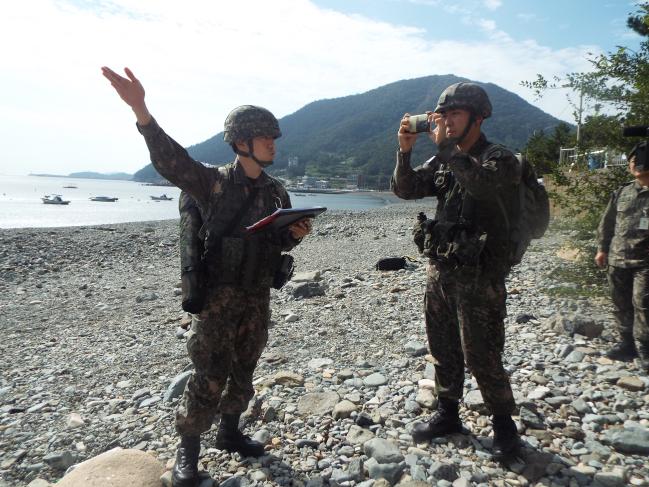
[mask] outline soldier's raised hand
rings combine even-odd
[[[147,124],[151,118],[145,103],[145,91],[140,81],[134,75],[132,71],[128,68],[123,69],[128,77],[128,79],[118,74],[109,68],[105,66],[101,68],[103,76],[107,78],[123,101],[129,105],[135,113],[140,124]]]
[[[405,113],[400,122],[398,133],[398,140],[401,153],[405,153],[411,151],[415,143],[417,138],[417,134],[409,132],[409,119],[410,115],[409,113]]]

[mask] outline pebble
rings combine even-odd
[[[499,485],[648,485],[649,378],[635,364],[610,361],[603,353],[614,341],[610,300],[605,296],[557,297],[554,269],[570,265],[556,256],[556,249],[575,238],[569,231],[555,230],[533,245],[523,261],[510,275],[504,359],[519,406],[514,417],[525,441],[519,460],[508,466],[494,463],[490,453],[492,427],[477,385],[468,373],[460,414],[471,435],[457,435],[416,446],[409,440],[412,424],[427,419],[436,405],[433,359],[428,353],[422,313],[426,261],[416,255],[409,231],[417,211],[430,211],[421,201],[360,212],[329,211],[314,220],[314,233],[293,251],[302,283],[318,285],[272,290],[272,325],[267,346],[254,374],[255,396],[241,422],[245,432],[266,445],[268,455],[259,459],[242,459],[213,448],[214,430],[204,435],[201,466],[222,486],[301,485],[305,487],[343,486],[440,485],[457,487]],[[28,485],[38,480],[54,485],[70,466],[116,446],[142,449],[163,464],[173,463],[178,440],[173,423],[175,408],[192,369],[184,345],[175,333],[185,318],[177,296],[178,247],[159,244],[176,240],[178,221],[111,225],[112,232],[90,228],[4,230],[0,235],[0,300],[5,320],[4,370],[0,382],[0,430],[3,444],[0,455],[5,485]],[[376,272],[373,266],[380,257],[408,254],[416,259],[398,272]],[[388,445],[382,455],[365,445]],[[55,264],[59,270],[41,273]]]

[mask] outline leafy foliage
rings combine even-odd
[[[627,25],[644,38],[637,52],[625,47],[619,47],[615,52],[598,56],[591,60],[594,70],[587,73],[571,73],[563,78],[555,77],[552,82],[537,74],[537,80],[521,82],[541,97],[547,89],[568,88],[579,95],[581,104],[572,103],[575,110],[575,120],[581,127],[579,140],[572,138],[578,154],[577,171],[569,172],[567,167],[558,167],[557,139],[540,134],[529,139],[526,150],[538,157],[557,187],[552,195],[554,201],[573,222],[583,235],[592,237],[612,191],[631,178],[626,167],[618,167],[597,171],[585,171],[585,158],[590,150],[605,147],[627,153],[637,140],[622,137],[621,125],[649,125],[649,1],[638,4],[639,12],[629,16]],[[582,120],[581,103],[585,100],[593,105],[594,113]],[[608,114],[600,113],[603,106],[608,107]],[[561,145],[567,145],[568,139],[562,139]]]

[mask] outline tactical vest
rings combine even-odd
[[[241,189],[251,190],[254,186],[250,185],[240,185],[235,182],[235,164],[229,164],[218,169],[222,176],[220,191],[215,191],[211,196],[208,207],[204,210],[205,220],[200,230],[204,248],[202,259],[207,269],[208,285],[213,286],[224,284],[253,289],[271,288],[274,275],[280,264],[282,246],[279,231],[272,229],[250,235],[246,235],[245,226],[252,224],[251,218],[255,220],[264,217],[276,210],[276,203],[281,198],[277,183],[260,186],[253,200],[248,202],[249,192]],[[248,209],[241,214],[241,210],[245,205],[249,205]]]
[[[434,224],[426,223],[427,231],[424,254],[435,260],[449,263],[454,266],[473,266],[481,264],[503,266],[509,267],[512,252],[508,227],[503,222],[502,211],[509,213],[514,211],[513,193],[498,196],[499,200],[479,201],[472,197],[456,179],[453,173],[447,165],[442,163],[436,173],[434,182],[438,198],[438,202]],[[485,158],[490,154],[486,147],[480,157]]]

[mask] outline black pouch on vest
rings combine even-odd
[[[406,265],[406,259],[403,257],[386,257],[388,258],[383,258],[378,261],[375,266],[376,270],[389,271],[404,269]]]
[[[278,268],[274,275],[272,287],[275,289],[280,289],[290,280],[293,275],[294,271],[294,258],[289,254],[282,254]]]
[[[182,310],[194,314],[200,313],[204,306],[206,295],[206,286],[204,269],[203,271],[202,265],[200,268],[189,268],[181,273]]]

